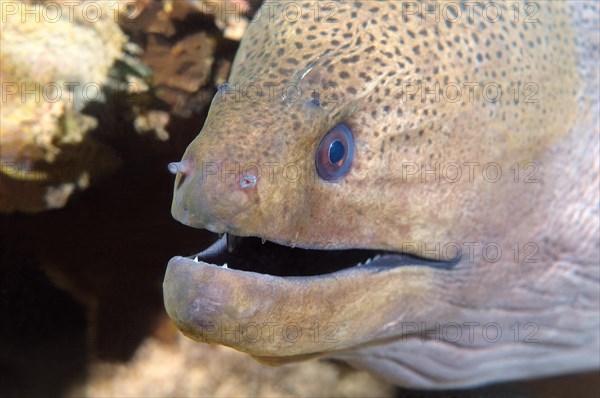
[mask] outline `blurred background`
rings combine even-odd
[[[182,226],[170,217],[173,177],[166,171],[168,162],[179,160],[186,146],[199,132],[216,87],[226,81],[236,49],[250,18],[260,5],[260,0],[11,1],[0,0],[1,10],[0,225],[0,397],[73,396],[365,396],[402,397],[600,397],[600,374],[592,373],[458,391],[424,392],[396,388],[334,361],[314,361],[276,368],[260,365],[248,356],[227,348],[195,343],[183,337],[167,318],[162,301],[162,281],[167,262],[174,254],[192,254],[217,239],[214,234]]]

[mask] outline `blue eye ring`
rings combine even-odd
[[[329,182],[336,182],[345,176],[348,172],[352,163],[354,155],[354,140],[351,132],[347,125],[340,123],[327,133],[322,140],[317,148],[315,159],[315,164],[317,172],[320,178]]]

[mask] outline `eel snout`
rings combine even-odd
[[[174,197],[171,210],[173,217],[180,222],[191,227],[204,228],[217,233],[221,233],[232,229],[240,223],[240,219],[252,214],[253,205],[256,200],[256,178],[250,169],[245,174],[239,172],[239,163],[229,161],[226,156],[220,156],[214,153],[207,153],[208,145],[201,140],[192,142],[184,155],[182,161],[170,163],[168,168],[171,173],[176,174],[176,179],[174,189]]]

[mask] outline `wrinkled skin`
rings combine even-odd
[[[278,4],[271,22],[264,14],[249,27],[233,66],[229,88],[220,88],[201,132],[186,150],[175,181],[172,215],[184,224],[217,232],[259,237],[288,246],[335,249],[358,248],[392,250],[434,260],[450,260],[460,247],[461,258],[451,270],[414,264],[388,268],[353,267],[331,274],[303,277],[281,277],[218,267],[181,257],[171,259],[164,282],[165,304],[170,316],[185,334],[200,341],[225,344],[273,365],[315,357],[339,358],[399,385],[420,388],[446,388],[580,371],[599,367],[600,321],[598,190],[598,10],[593,2],[543,2],[536,13],[537,23],[514,23],[513,2],[506,3],[503,20],[487,23],[476,6],[471,24],[465,11],[453,24],[410,15],[402,22],[401,2],[338,3],[333,21],[311,17],[293,23],[280,17],[285,2]],[[316,147],[327,132],[340,122],[347,123],[355,138],[355,157],[348,175],[336,182],[325,182],[314,173]],[[449,92],[436,101],[433,94],[410,96],[417,81],[446,86],[454,82],[464,90],[458,101]],[[486,101],[479,90],[471,101],[464,82],[496,83],[503,89],[500,101]],[[235,83],[250,83],[263,87],[263,98],[235,97]],[[290,81],[303,90],[300,99],[281,95],[281,87]],[[320,87],[320,105],[310,101],[314,87]],[[241,179],[258,177],[255,185],[243,186]],[[520,82],[518,102],[515,98],[514,82]],[[455,162],[461,166],[462,175],[456,179]],[[268,85],[279,84],[269,98]],[[309,14],[311,2],[301,9]]]

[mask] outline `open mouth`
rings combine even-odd
[[[232,269],[276,276],[312,276],[328,274],[351,268],[375,270],[382,270],[400,266],[424,266],[438,268],[451,269],[457,261],[440,261],[422,258],[410,254],[379,250],[350,249],[346,250],[317,250],[288,247],[258,238],[252,237],[241,237],[228,234],[224,234],[209,247],[201,252],[185,258],[189,261],[200,262]]]
[[[458,261],[437,261],[391,251],[354,249],[342,250],[314,250],[288,247],[253,237],[241,237],[225,234],[204,251],[188,257],[176,256],[169,261],[163,285],[165,307],[169,316],[184,334],[198,341],[225,345],[250,354],[266,363],[279,364],[301,360],[352,347],[365,343],[373,344],[388,337],[386,328],[381,329],[381,325],[396,318],[402,303],[427,302],[437,287],[429,282],[440,272],[453,267]],[[418,316],[408,304],[403,310],[409,317]],[[248,329],[256,333],[248,338]]]

